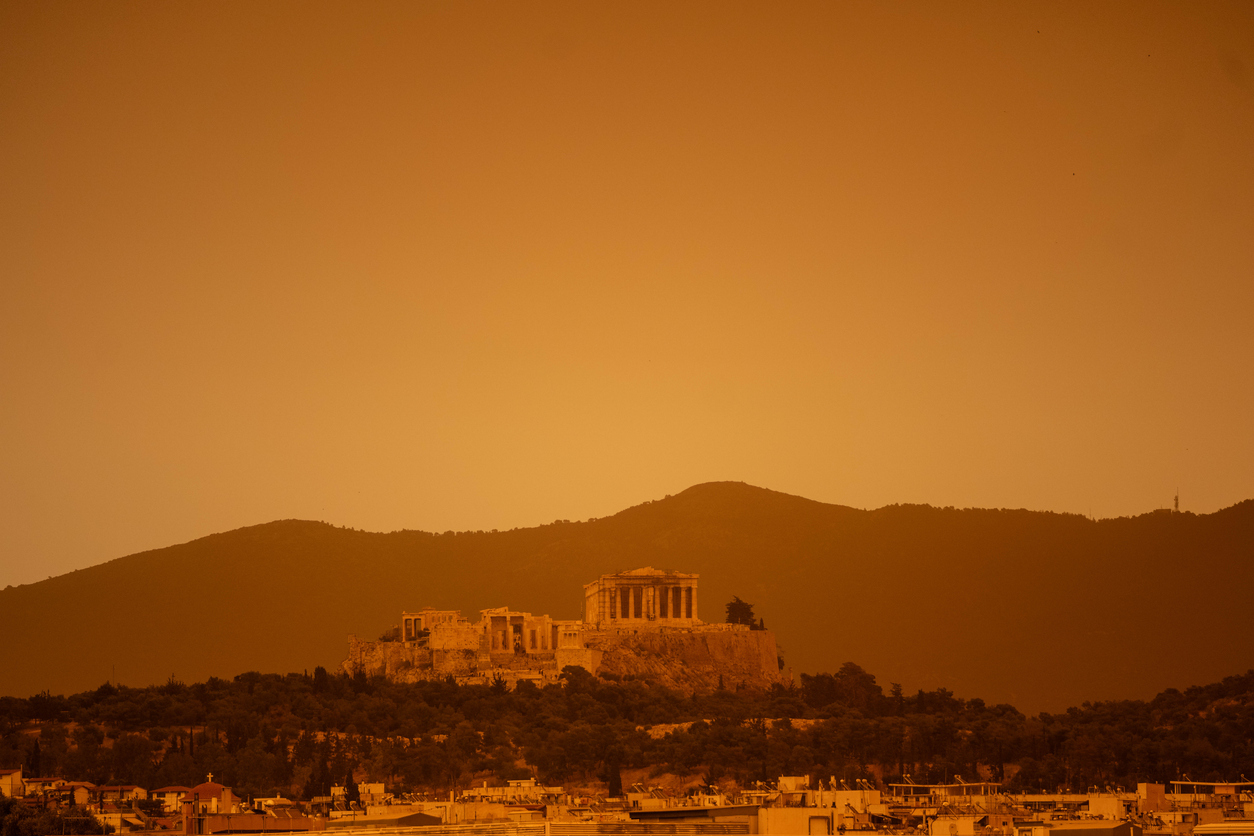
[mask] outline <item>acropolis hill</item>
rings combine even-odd
[[[406,682],[453,677],[460,683],[488,683],[501,678],[511,686],[525,679],[542,685],[556,681],[565,666],[579,666],[594,674],[641,677],[688,693],[719,687],[764,687],[781,680],[775,634],[740,624],[706,624],[699,619],[698,575],[664,571],[648,567],[616,574],[610,574],[584,585],[583,620],[559,620],[500,607],[482,610],[474,623],[456,611],[429,608],[401,614],[401,623],[377,642],[350,637],[348,657],[342,665],[349,674],[361,673]]]
[[[1207,682],[1249,667],[1254,628],[1247,603],[1254,579],[1254,499],[1208,515],[1160,510],[1129,518],[1091,520],[1079,515],[1021,510],[892,505],[870,511],[833,505],[740,483],[706,483],[601,518],[500,531],[368,532],[311,521],[282,519],[126,557],[0,593],[0,696],[86,692],[110,678],[132,686],[233,676],[246,671],[299,671],[340,666],[348,634],[375,639],[405,610],[430,605],[476,616],[481,607],[506,604],[564,619],[584,619],[582,582],[646,564],[701,573],[698,619],[720,621],[733,594],[751,602],[771,628],[792,675],[834,669],[849,659],[910,690],[940,685],[1035,714],[1095,700],[1146,698],[1183,682]],[[986,663],[995,650],[1005,663]]]

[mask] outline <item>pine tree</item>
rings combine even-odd
[[[732,601],[726,605],[726,623],[739,624],[744,624],[753,627],[756,623],[756,619],[753,612],[753,605],[740,599],[738,596],[734,596]]]

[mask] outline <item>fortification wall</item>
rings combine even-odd
[[[442,678],[451,675],[457,677],[473,675],[477,670],[476,654],[474,650],[457,649],[449,650],[436,649],[432,651],[432,667],[429,673],[432,677]],[[428,675],[427,671],[417,670],[418,678],[422,678]]]
[[[482,637],[482,631],[476,624],[464,622],[446,622],[435,625],[430,632],[428,644],[434,651],[477,651],[480,645]]]
[[[368,676],[385,676],[394,681],[415,681],[424,677],[412,675],[419,671],[431,672],[433,664],[433,654],[429,648],[419,647],[415,643],[371,641],[360,640],[355,636],[350,636],[348,657],[342,667],[349,675],[361,670]]]

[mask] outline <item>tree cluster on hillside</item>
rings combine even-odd
[[[870,672],[848,662],[833,674],[801,675],[798,685],[764,691],[723,689],[688,697],[641,680],[611,681],[568,667],[559,686],[458,685],[450,681],[401,684],[360,676],[245,673],[233,679],[137,688],[108,685],[76,695],[0,699],[0,765],[100,784],[193,785],[210,773],[242,794],[322,795],[346,777],[385,782],[392,791],[448,790],[484,778],[503,780],[534,775],[546,782],[610,781],[621,767],[750,781],[794,774],[892,780],[906,773],[921,782],[988,775],[1020,790],[1132,785],[1139,781],[1230,779],[1254,771],[1254,671],[1183,692],[1167,690],[1152,700],[1085,704],[1061,714],[1027,717],[1012,707],[961,699],[944,689],[906,694],[895,684],[885,692]],[[686,724],[655,740],[646,729],[657,724]]]
[[[0,794],[0,836],[37,836],[41,834],[105,834],[114,832],[112,826],[102,824],[85,809],[71,806],[64,809],[42,808],[24,804],[19,800]]]

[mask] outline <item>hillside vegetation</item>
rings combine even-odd
[[[1245,617],[1249,590],[1254,589],[1254,500],[1208,515],[1160,513],[1097,522],[1075,515],[1025,511],[893,506],[867,511],[826,504],[737,483],[710,483],[600,519],[500,532],[367,533],[314,522],[280,520],[136,555],[0,593],[0,695],[79,692],[108,679],[138,685],[232,677],[247,670],[337,669],[351,633],[372,639],[396,623],[402,609],[453,608],[475,618],[482,607],[502,606],[562,618],[579,618],[584,583],[606,573],[648,565],[700,574],[700,616],[718,621],[733,594],[753,603],[778,638],[792,674],[833,669],[851,657],[910,690],[942,688],[1036,711],[1061,709],[1086,699],[1146,698],[1175,683],[1212,681],[1250,665],[1254,620]]]
[[[326,795],[331,782],[381,780],[393,791],[435,791],[534,775],[550,784],[607,784],[614,772],[627,769],[745,783],[787,774],[892,782],[906,772],[919,782],[985,778],[1018,790],[1088,789],[1178,778],[1226,780],[1254,771],[1254,671],[1183,692],[1167,690],[1150,701],[1088,703],[1060,714],[1027,717],[1013,707],[957,698],[945,689],[907,694],[896,684],[885,690],[870,673],[848,662],[835,673],[803,677],[799,687],[724,691],[689,697],[640,681],[610,682],[573,667],[563,671],[564,685],[506,687],[429,682],[405,685],[329,674],[244,675],[186,686],[175,681],[142,689],[105,686],[66,698],[43,694],[28,699],[0,698],[0,768],[25,765],[29,772],[105,784],[194,785],[210,772],[243,795]],[[658,724],[681,724],[651,735]]]

